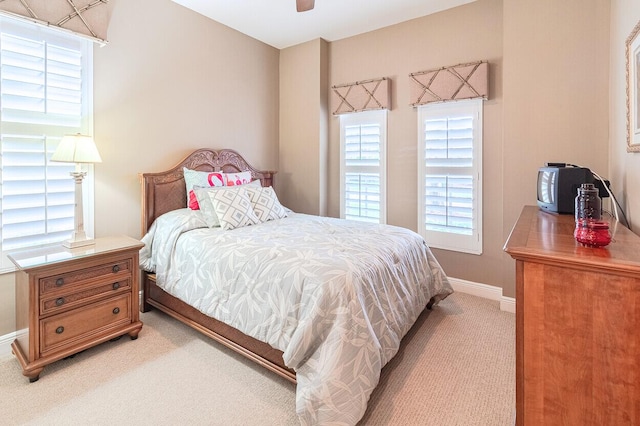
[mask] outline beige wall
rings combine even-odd
[[[504,296],[514,297],[514,261],[501,250],[523,206],[536,203],[535,189],[537,169],[548,161],[562,161],[586,165],[607,178],[609,173],[608,146],[609,3],[604,0],[570,0],[559,2],[552,0],[479,0],[468,5],[329,44],[329,85],[387,76],[392,79],[392,106],[388,120],[388,223],[417,230],[416,113],[409,105],[409,72],[484,59],[490,62],[490,99],[484,103],[484,196],[483,255],[477,256],[442,250],[433,250],[448,275],[456,278],[502,287]],[[339,216],[339,119],[329,117],[328,215]],[[306,151],[291,162],[299,164],[305,160]],[[286,165],[281,162],[281,172],[287,173]],[[296,92],[295,84],[286,90]],[[281,62],[281,73],[288,68]],[[281,86],[288,84],[281,79]]]
[[[626,90],[625,67],[625,42],[634,27],[640,20],[640,3],[636,0],[611,0],[611,30],[610,34],[611,42],[610,69],[610,133],[609,146],[611,179],[617,197],[623,206],[635,233],[640,235],[640,153],[627,153],[626,148]]]
[[[327,189],[326,185],[327,161],[327,84],[327,41],[318,39],[282,50],[280,56],[280,97],[279,162],[280,168],[276,177],[278,195],[281,202],[296,212],[320,215],[327,215]]]
[[[2,274],[0,277],[0,337],[6,334],[16,331],[15,316],[15,305],[14,274]],[[1,352],[0,357],[3,355]]]
[[[507,237],[523,206],[536,203],[536,170],[546,162],[568,162],[589,167],[605,178],[609,176],[608,152],[608,112],[609,2],[602,0],[567,0],[560,2],[553,0],[504,0],[504,63],[503,194],[504,198],[503,239]],[[504,269],[504,285],[507,295],[513,296],[514,269],[513,261],[509,260]]]
[[[94,48],[94,136],[104,162],[95,166],[95,230],[97,236],[125,234],[135,238],[141,237],[139,173],[166,170],[196,148],[234,148],[256,167],[271,170],[278,170],[279,51],[195,13],[169,0],[137,0],[116,2],[108,32],[109,45]],[[0,336],[15,331],[14,310],[13,273],[0,278]]]
[[[140,197],[138,173],[164,170],[198,147],[235,148],[254,166],[270,170],[278,168],[278,71],[279,51],[191,11],[168,0],[119,1],[114,9],[108,33],[109,45],[95,49],[95,69],[94,98],[95,135],[103,160],[96,168],[96,234],[100,236],[122,233],[135,237],[140,236]]]
[[[501,185],[502,137],[502,0],[481,0],[474,3],[358,36],[330,43],[330,85],[388,76],[392,81],[392,107],[388,114],[387,137],[388,168],[387,175],[388,223],[416,230],[418,221],[417,188],[417,111],[410,106],[410,83],[408,75],[412,72],[486,59],[490,64],[490,99],[484,103],[484,230],[484,252],[482,256],[466,255],[444,250],[433,250],[448,275],[458,278],[501,285],[500,268],[496,267],[502,255],[501,211],[503,198]],[[339,117],[330,117],[329,215],[339,216]]]

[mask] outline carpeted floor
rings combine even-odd
[[[141,315],[144,326],[137,341],[132,341],[127,337],[101,345],[46,367],[37,382],[30,384],[13,357],[0,359],[0,423],[8,425],[247,425],[299,425],[295,412],[295,386],[157,311]],[[479,425],[486,426],[513,425],[513,411],[515,404],[515,316],[501,311],[497,302],[455,292],[432,311],[425,311],[405,338],[398,354],[383,370],[380,383],[371,397],[367,412],[359,425]]]

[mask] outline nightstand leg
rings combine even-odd
[[[22,349],[19,345],[17,340],[11,343],[12,352],[16,357],[23,371],[23,375],[29,378],[30,384],[38,380],[40,373],[45,369],[43,367],[32,369],[29,368],[29,362]]]
[[[141,323],[143,322],[139,322],[140,326],[137,328],[129,332],[128,335],[130,336],[131,340],[136,340],[138,337],[138,335],[141,330],[143,324]]]

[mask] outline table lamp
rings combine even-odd
[[[75,163],[75,171],[69,173],[75,179],[75,198],[74,221],[74,230],[70,239],[63,242],[63,247],[72,248],[94,244],[94,240],[87,237],[84,230],[83,215],[82,183],[86,173],[81,170],[81,163],[96,163],[101,162],[101,158],[94,141],[92,137],[84,135],[78,133],[74,135],[65,135],[61,141],[50,161],[59,162]]]

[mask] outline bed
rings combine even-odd
[[[142,312],[156,308],[296,384],[296,411],[302,424],[356,424],[364,414],[370,394],[377,384],[382,367],[397,353],[401,340],[425,308],[431,308],[453,292],[442,269],[421,237],[406,228],[349,221],[295,213],[283,207],[287,213],[280,217],[226,230],[209,222],[210,209],[190,210],[184,174],[190,171],[233,173],[247,172],[263,191],[271,191],[275,172],[255,169],[237,151],[201,149],[192,153],[166,172],[142,174],[142,226],[144,247],[140,253],[143,289]],[[259,191],[243,186],[242,194]]]

